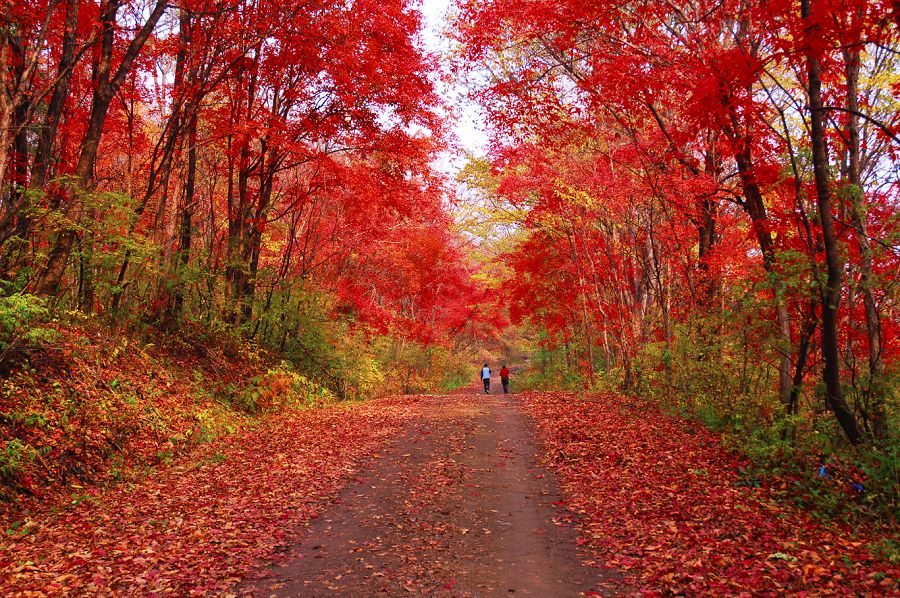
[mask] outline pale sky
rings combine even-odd
[[[484,124],[477,106],[466,100],[467,89],[462,82],[451,84],[439,82],[438,89],[458,116],[453,130],[462,151],[444,157],[437,168],[452,176],[465,164],[465,151],[479,156],[486,153],[487,143]],[[429,51],[445,56],[449,53],[449,42],[442,33],[449,23],[448,13],[453,0],[422,0],[421,8],[425,21],[422,39]]]

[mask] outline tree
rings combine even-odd
[[[853,227],[836,229],[846,205],[833,206],[835,167],[826,147],[846,130],[836,115],[848,116],[847,131],[862,117],[881,133],[872,138],[874,148],[892,137],[890,125],[857,108],[843,108],[841,98],[850,96],[836,83],[843,54],[852,76],[855,52],[896,46],[896,29],[881,18],[877,2],[844,2],[801,14],[797,6],[747,1],[653,4],[639,3],[544,3],[497,0],[489,2],[462,2],[456,31],[463,58],[484,82],[476,95],[483,104],[493,131],[492,162],[501,179],[522,181],[522,171],[531,173],[531,180],[516,189],[516,194],[542,197],[533,211],[547,210],[581,236],[595,226],[608,226],[602,245],[593,245],[587,254],[631,255],[642,274],[604,282],[621,298],[619,308],[596,319],[595,329],[633,305],[631,335],[625,325],[615,332],[621,346],[647,347],[656,335],[642,330],[648,303],[658,315],[667,352],[673,344],[670,298],[684,288],[692,303],[676,317],[699,331],[699,360],[724,329],[725,302],[741,293],[725,273],[738,267],[766,293],[771,307],[753,314],[772,331],[761,338],[777,361],[778,395],[785,414],[795,415],[815,333],[821,332],[828,402],[851,443],[861,440],[856,418],[870,419],[861,401],[851,408],[841,396],[841,352],[851,349],[851,329],[837,309],[846,290],[841,256],[850,230],[855,230],[865,287],[870,375],[881,375],[872,351],[880,345],[871,268],[866,265],[870,235],[860,232],[868,223],[851,215],[866,212],[863,198],[880,204],[887,198],[870,190],[855,194],[856,204],[846,211]],[[694,268],[683,280],[673,279],[671,256],[684,252],[683,237],[666,239],[659,234],[660,227],[678,230],[689,222],[697,232],[686,252]],[[635,219],[617,208],[619,188],[634,181],[635,194],[629,201],[655,210],[634,228]],[[587,146],[594,152],[577,172],[558,168],[553,156],[578,154]],[[582,217],[571,210],[582,195],[601,207]],[[573,308],[593,296],[577,278]],[[848,134],[845,142],[857,168],[860,143]],[[540,160],[507,160],[537,146]],[[623,361],[625,381],[632,381],[626,363],[645,349],[634,348]],[[745,230],[755,242],[755,249],[733,241]],[[805,207],[810,193],[816,197],[817,215],[810,217]],[[606,268],[628,274],[628,264],[610,260]],[[563,201],[551,200],[545,187],[567,194]],[[816,287],[822,320],[813,306],[811,288]],[[613,172],[599,185],[595,172]],[[879,184],[890,184],[891,175],[882,173]],[[517,251],[536,251],[532,244],[523,244]],[[502,183],[491,193],[505,193]],[[819,286],[819,271],[828,274]]]

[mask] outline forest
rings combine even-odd
[[[482,365],[513,367],[513,407],[528,423],[540,463],[554,471],[583,547],[625,577],[621,585],[586,595],[730,595],[749,583],[777,592],[890,594],[900,583],[900,286],[900,4],[881,0],[455,0],[449,4],[403,0],[6,0],[0,8],[0,525],[0,589],[42,595],[146,592],[229,593],[286,541],[274,520],[305,524],[398,439],[427,420],[459,453],[473,448],[453,435],[501,412],[468,391]],[[601,463],[637,505],[650,482],[636,465],[655,473],[681,463],[661,513],[690,511],[686,500],[739,502],[739,529],[769,529],[713,576],[708,554],[695,554],[676,517],[639,516],[598,479]],[[250,477],[259,502],[234,519],[202,511],[208,537],[233,533],[238,540],[189,575],[167,560],[187,549],[202,560],[213,550],[181,528],[165,528],[171,553],[149,568],[148,523],[201,507],[159,503],[151,518],[139,506],[206,495],[210,476],[237,482]],[[467,594],[431,569],[409,573],[388,590],[450,596]],[[106,528],[93,539],[81,517],[133,523],[127,542]],[[484,147],[473,150],[459,135],[459,121],[475,113]],[[706,515],[697,518],[710,543],[737,550]],[[646,535],[625,539],[602,513],[613,513]],[[263,455],[276,460],[277,480],[256,470]],[[685,450],[679,453],[659,431],[670,425]],[[274,500],[281,492],[297,498],[295,509]],[[474,468],[444,476],[461,485]],[[103,545],[89,559],[77,545]],[[267,455],[266,433],[283,456]],[[828,548],[790,552],[804,543]]]

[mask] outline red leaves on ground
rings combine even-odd
[[[560,473],[565,492],[570,498],[569,509],[580,516],[581,530],[587,544],[601,554],[606,565],[623,571],[644,594],[724,595],[735,594],[779,595],[787,591],[794,593],[886,595],[898,591],[899,568],[875,559],[847,530],[825,527],[801,512],[774,501],[766,490],[738,486],[740,459],[722,449],[716,435],[684,421],[663,416],[649,404],[615,395],[603,395],[583,400],[564,393],[526,393],[521,396],[525,408],[534,419],[547,451],[546,460]]]
[[[59,512],[35,512],[25,534],[8,535],[0,541],[0,584],[5,592],[37,595],[73,593],[100,594],[160,594],[195,595],[224,590],[272,557],[298,524],[316,516],[317,511],[356,469],[357,460],[376,451],[376,447],[392,437],[413,411],[417,398],[378,400],[355,407],[340,406],[306,411],[265,421],[253,430],[204,447],[198,461],[183,462],[136,485],[74,501]]]
[[[255,413],[287,407],[290,400],[300,401],[296,392],[289,392],[277,359],[266,352],[243,350],[229,358],[227,348],[209,338],[200,346],[190,327],[183,328],[179,337],[146,332],[143,338],[118,332],[101,322],[85,318],[79,322],[55,323],[53,347],[33,355],[28,366],[15,369],[0,388],[0,452],[6,450],[6,464],[15,463],[0,474],[0,522],[18,519],[32,508],[67,497],[72,489],[142,479],[146,469],[167,462],[199,445],[252,425],[249,406],[240,402],[241,395],[256,391]],[[18,446],[21,457],[15,460],[15,450]]]

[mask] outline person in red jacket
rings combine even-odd
[[[500,376],[504,394],[509,394],[509,379],[510,371],[504,363],[500,372]]]

